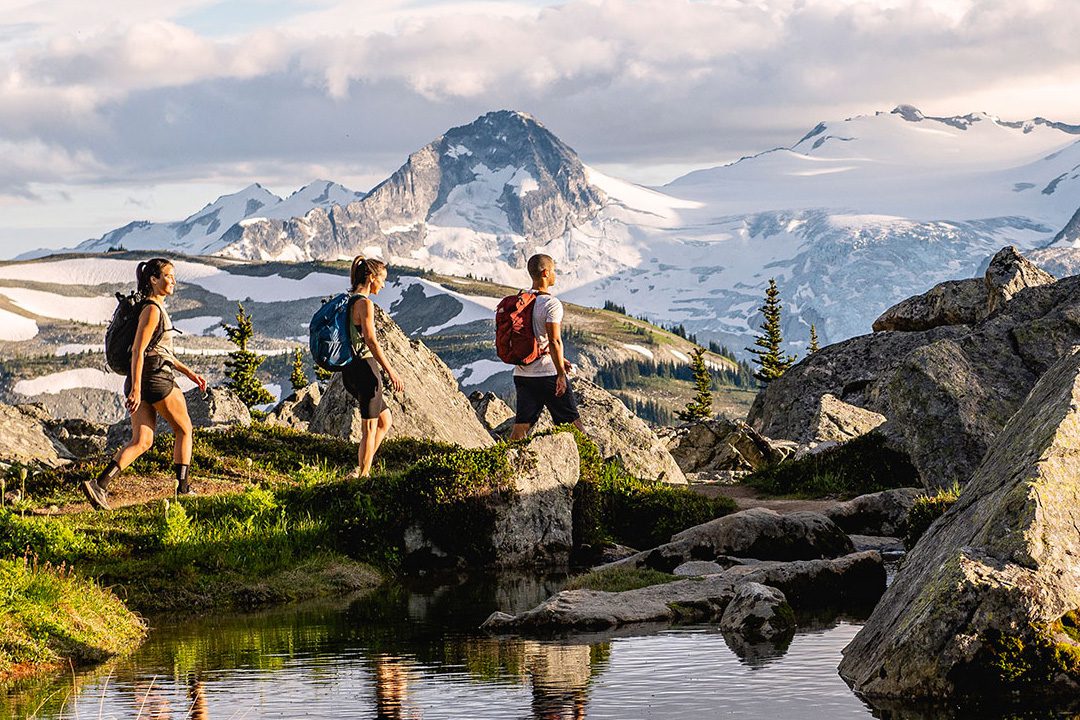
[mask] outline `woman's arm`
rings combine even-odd
[[[132,347],[130,372],[131,386],[125,404],[130,413],[134,413],[141,403],[141,382],[146,350],[160,321],[160,310],[155,303],[148,303],[141,311]]]
[[[201,392],[206,393],[207,382],[205,378],[192,370],[173,355],[172,365],[177,370],[187,377],[198,386]]]
[[[375,359],[386,372],[395,391],[399,392],[403,391],[403,383],[391,367],[376,337],[374,318],[374,304],[369,298],[363,297],[353,304],[353,321],[360,329],[365,341],[366,346],[370,349]]]

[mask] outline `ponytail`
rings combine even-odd
[[[373,277],[384,271],[387,267],[384,261],[374,258],[366,258],[362,255],[357,255],[353,260],[350,272],[351,289],[355,291],[357,287],[365,284]]]
[[[151,279],[161,277],[165,267],[171,265],[170,260],[163,258],[153,258],[151,260],[140,262],[136,269],[137,290],[143,297],[147,297],[152,294],[153,290]]]

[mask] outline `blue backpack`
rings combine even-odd
[[[326,300],[313,316],[309,328],[309,339],[310,351],[316,365],[327,371],[341,371],[352,361],[354,356],[350,336],[351,313],[352,301],[358,296],[345,292]]]

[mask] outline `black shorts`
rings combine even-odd
[[[374,358],[356,358],[342,370],[342,378],[344,386],[349,393],[359,403],[362,419],[376,419],[387,407],[383,395],[383,385],[381,372]]]
[[[566,392],[561,396],[555,396],[557,375],[533,377],[514,376],[517,409],[514,423],[532,425],[537,421],[544,407],[548,409],[555,424],[570,423],[580,418],[575,397],[568,378]]]
[[[145,356],[140,391],[140,400],[145,403],[154,404],[163,400],[170,395],[173,390],[178,388],[174,378],[172,367],[159,356]],[[129,374],[125,380],[124,391],[124,397],[128,395],[131,389],[131,378]]]

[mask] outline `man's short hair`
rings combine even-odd
[[[544,269],[553,268],[555,264],[553,258],[545,254],[535,254],[529,258],[527,265],[527,269],[530,276],[534,281],[539,280]]]

